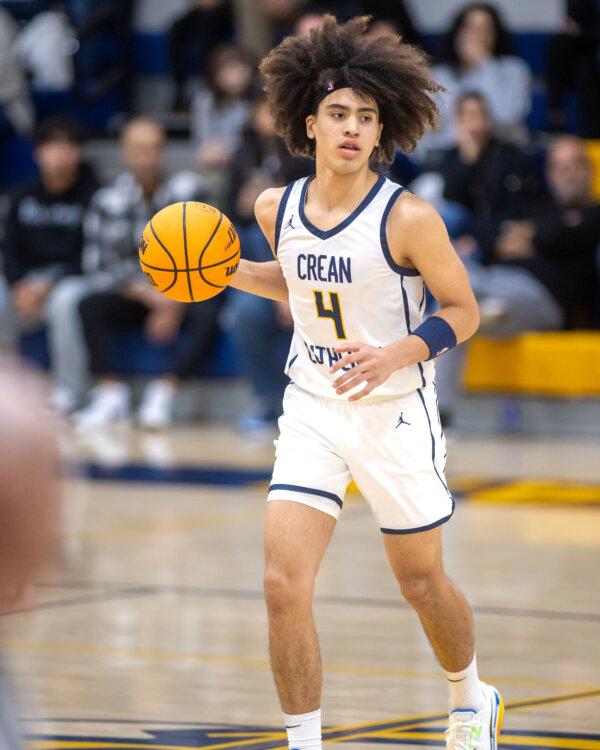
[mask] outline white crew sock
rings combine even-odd
[[[485,698],[478,675],[476,660],[475,656],[470,665],[460,672],[444,672],[448,681],[450,692],[449,706],[451,711],[460,708],[470,708],[477,712],[483,709],[485,705]]]
[[[288,737],[289,750],[321,750],[321,712],[320,708],[314,711],[297,715],[283,714]]]

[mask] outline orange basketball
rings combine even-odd
[[[223,290],[231,281],[239,265],[240,253],[240,243],[235,229],[227,217],[218,209],[205,203],[188,201],[171,204],[156,213],[146,226],[140,240],[138,250],[141,267],[149,282],[156,290],[174,300],[182,302],[195,302],[211,298]]]

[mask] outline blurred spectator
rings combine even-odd
[[[277,44],[286,36],[294,32],[294,26],[298,18],[309,9],[312,13],[312,7],[310,7],[306,0],[259,0],[260,4],[260,12],[270,26],[273,40],[273,44]]]
[[[60,511],[59,458],[53,427],[41,416],[43,408],[42,400],[29,375],[12,363],[3,362],[0,374],[0,407],[3,416],[0,428],[0,473],[2,480],[0,495],[0,615],[25,608],[31,586],[52,558],[58,536]],[[26,745],[20,720],[22,707],[14,697],[9,678],[4,669],[4,660],[0,658],[0,747],[4,750],[22,750]]]
[[[438,131],[427,136],[422,144],[424,149],[448,147],[456,141],[452,120],[456,97],[467,91],[477,91],[484,95],[490,109],[492,117],[502,136],[512,139],[524,139],[525,132],[523,124],[531,105],[531,74],[525,62],[511,54],[510,36],[494,6],[487,3],[473,3],[463,8],[454,20],[450,30],[444,40],[440,64],[434,66],[434,77],[446,90],[439,98],[441,117]]]
[[[591,167],[583,142],[573,136],[565,136],[556,140],[549,150],[547,158],[547,178],[551,196],[548,203],[526,220],[506,221],[499,228],[492,262],[486,266],[471,262],[467,266],[473,288],[480,304],[482,322],[480,331],[488,336],[507,337],[528,330],[555,330],[589,317],[593,300],[598,293],[595,259],[600,239],[600,206],[591,198]],[[436,363],[440,409],[448,418],[460,386],[465,348],[461,346],[439,358]]]
[[[198,146],[198,162],[202,169],[218,169],[229,165],[233,153],[238,146],[242,129],[248,121],[251,97],[254,92],[255,72],[255,62],[249,53],[236,45],[227,45],[214,50],[208,59],[203,83],[194,95],[192,102],[192,120],[191,127],[193,139]]]
[[[243,207],[240,212],[238,196],[244,192],[243,187],[248,180],[252,180],[259,174],[271,185],[283,185],[312,173],[314,169],[314,163],[309,159],[292,157],[281,139],[276,133],[273,120],[264,94],[260,94],[253,102],[249,121],[242,131],[239,145],[231,161],[227,205],[228,215],[235,221],[254,221],[253,210],[253,202],[249,207],[242,201]]]
[[[73,57],[77,47],[74,31],[70,25],[65,14],[58,11],[46,11],[35,16],[20,33],[16,45],[16,50],[25,68],[29,73],[32,89],[42,92],[61,92],[71,90],[74,82]]]
[[[530,216],[532,211],[538,207],[544,191],[531,160],[518,146],[504,141],[495,136],[487,103],[481,94],[474,92],[460,95],[456,100],[455,129],[457,145],[443,152],[436,170],[442,177],[444,204],[439,207],[451,236],[459,239],[460,247],[476,246],[484,261],[488,261],[493,251],[493,244],[500,222],[506,218],[516,219]]]
[[[0,427],[0,473],[2,477],[0,494],[0,614],[25,604],[30,585],[51,560],[58,537],[60,517],[60,458],[53,425],[43,417],[43,400],[39,385],[32,375],[14,362],[5,358],[0,364],[0,407],[3,417]],[[8,742],[5,722],[0,720],[0,747],[8,750],[20,746]],[[4,707],[4,690],[0,689],[0,707]]]
[[[175,339],[184,321],[188,327],[187,336],[180,341],[170,373],[147,386],[138,414],[140,425],[158,429],[170,423],[175,396],[181,381],[193,373],[198,362],[206,353],[215,333],[220,297],[195,305],[174,302],[153,290],[140,272],[137,247],[144,226],[157,211],[169,204],[180,201],[202,199],[202,181],[196,174],[189,172],[166,176],[164,171],[165,149],[165,134],[162,128],[152,121],[140,118],[132,121],[124,128],[122,135],[123,155],[129,171],[118,177],[112,185],[101,189],[94,195],[85,223],[84,268],[93,286],[101,288],[83,297],[79,307],[91,372],[99,381],[91,392],[89,405],[76,415],[76,424],[81,428],[93,428],[128,416],[130,395],[128,386],[115,375],[109,335],[144,325],[147,336],[155,343],[165,343]]]
[[[549,43],[546,78],[548,96],[549,118],[548,128],[552,130],[565,130],[567,120],[563,108],[566,94],[573,89],[578,97],[581,136],[588,138],[600,138],[600,9],[597,2],[589,0],[565,0],[566,16],[561,33],[552,36]]]
[[[338,20],[345,21],[356,15],[369,15],[373,17],[372,34],[379,35],[388,33],[400,34],[406,43],[415,44],[421,44],[421,38],[413,22],[410,14],[403,0],[395,0],[391,2],[387,0],[322,0],[309,4],[313,9],[322,13],[331,13],[336,16]]]
[[[241,416],[238,425],[244,431],[258,436],[264,433],[270,434],[281,412],[283,393],[289,381],[284,372],[285,360],[289,347],[293,325],[289,305],[237,291],[231,289],[226,313],[243,370],[251,385],[254,402],[249,412]],[[265,189],[274,183],[258,173],[246,180],[239,193],[236,214],[239,220],[237,225],[242,251],[242,257],[257,262],[273,260],[273,256],[269,245],[253,216],[253,208],[257,197]]]
[[[320,28],[323,21],[324,14],[318,10],[314,10],[309,7],[306,11],[301,14],[296,20],[294,24],[293,31],[294,34],[301,37],[309,37],[312,30]]]
[[[39,178],[16,193],[11,200],[3,245],[5,275],[10,288],[19,330],[25,330],[48,324],[51,364],[55,369],[57,387],[54,396],[58,408],[65,406],[65,390],[71,378],[69,358],[65,363],[64,348],[71,344],[64,339],[68,332],[64,327],[64,290],[61,279],[80,273],[83,242],[82,226],[84,213],[98,185],[95,175],[89,166],[82,161],[82,132],[77,124],[65,118],[56,117],[41,123],[35,136],[35,157],[40,173]]]
[[[33,124],[33,111],[29,97],[25,78],[15,53],[14,47],[17,31],[15,24],[7,11],[0,7],[0,143],[12,138],[16,134],[25,134],[29,132]]]
[[[195,0],[193,8],[176,20],[169,32],[169,53],[170,71],[176,87],[174,109],[187,109],[189,104],[186,89],[186,85],[192,76],[196,77],[204,72],[207,57],[215,47],[231,40],[233,33],[233,18],[230,0]]]
[[[93,106],[110,97],[114,97],[119,102],[115,105],[128,112],[133,78],[131,54],[131,28],[132,16],[135,0],[66,0],[65,4],[68,17],[76,32],[78,48],[74,58],[75,80],[75,91],[79,102],[87,106]]]
[[[292,157],[275,131],[273,120],[264,95],[260,95],[253,103],[251,119],[243,132],[240,145],[232,160],[229,182],[228,212],[235,222],[239,233],[243,257],[255,261],[273,260],[271,250],[254,217],[254,204],[259,194],[268,187],[284,185],[314,172],[313,160]],[[291,317],[288,305],[231,290],[226,316],[229,320],[244,373],[250,380],[255,402],[253,411],[240,419],[240,427],[250,432],[261,432],[265,427],[270,429],[281,412],[283,392],[288,381],[283,372],[290,339]]]

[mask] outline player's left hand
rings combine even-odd
[[[361,383],[366,383],[365,387],[357,393],[349,397],[348,401],[355,401],[369,394],[378,386],[384,383],[398,367],[387,347],[375,347],[359,342],[350,342],[334,348],[340,354],[347,353],[331,367],[330,372],[335,373],[346,367],[353,368],[334,380],[332,384],[338,396],[354,388]]]

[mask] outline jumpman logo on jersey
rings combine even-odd
[[[403,417],[403,412],[402,412],[398,420],[398,422],[395,428],[396,430],[400,425],[405,424],[410,426],[411,423],[406,422]]]
[[[289,229],[287,228],[293,229],[295,228],[293,224],[293,220],[294,216],[292,212],[287,224],[285,225],[284,229]]]

